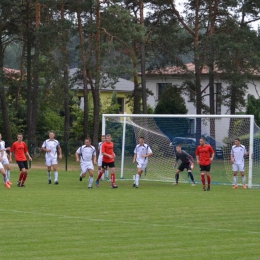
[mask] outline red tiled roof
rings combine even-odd
[[[16,70],[8,68],[3,68],[3,69],[5,76],[10,77],[19,76],[20,74],[20,70]]]

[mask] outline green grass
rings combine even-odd
[[[59,170],[59,185],[48,185],[45,169],[39,169],[36,160],[29,172],[26,188],[16,188],[15,182],[18,176],[17,166],[12,168],[11,176],[14,183],[13,187],[9,190],[2,186],[0,190],[1,201],[0,208],[1,221],[0,226],[1,233],[0,238],[0,259],[121,259],[199,259],[251,259],[259,259],[260,251],[260,231],[259,218],[260,210],[259,189],[251,189],[245,190],[241,188],[234,190],[229,186],[213,185],[211,192],[204,192],[199,184],[193,188],[188,184],[182,184],[176,187],[169,183],[140,181],[140,189],[132,189],[132,181],[118,180],[119,189],[110,189],[110,182],[102,181],[99,188],[87,189],[87,178],[82,183],[78,181],[79,170],[73,164],[74,169],[67,172]]]

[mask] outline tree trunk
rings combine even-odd
[[[84,121],[83,125],[84,137],[86,138],[88,135],[88,115],[89,111],[88,106],[88,85],[86,67],[86,56],[84,43],[84,39],[82,27],[81,14],[80,10],[78,8],[77,12],[78,28],[78,29],[80,41],[81,55],[82,66],[83,86],[84,106]],[[77,1],[79,5],[82,1]]]
[[[133,58],[133,66],[134,76],[133,74],[134,86],[133,97],[134,101],[133,114],[140,114],[140,92],[138,78],[137,72],[138,70],[138,62],[136,50],[137,50],[137,44],[135,40],[134,43],[134,54],[135,56]]]
[[[142,84],[142,100],[143,114],[147,114],[147,105],[146,88],[146,76],[145,59],[145,35],[143,35],[143,37],[141,45],[141,66]],[[140,22],[144,29],[144,11],[143,13],[144,5],[143,0],[141,0],[140,3]]]
[[[2,29],[0,29],[1,30],[0,33],[0,92],[1,108],[2,112],[3,120],[4,125],[3,126],[6,140],[10,141],[12,140],[10,124],[9,118],[8,105],[6,99],[4,84],[4,75],[3,66],[4,50],[2,42]]]
[[[66,143],[69,141],[70,125],[70,118],[69,99],[69,64],[68,66],[69,60],[69,56],[66,45],[66,33],[64,28],[63,27],[62,34],[62,39],[63,43],[62,44],[63,64],[62,71],[63,69],[63,78],[62,83],[64,91],[64,112],[65,116],[64,125],[64,140]],[[65,21],[64,1],[63,3],[62,1],[61,10],[61,20],[63,24]]]
[[[34,58],[33,75],[33,91],[32,108],[31,127],[31,134],[28,138],[29,141],[31,138],[31,142],[34,143],[36,139],[37,115],[38,117],[38,104],[39,84],[39,68],[40,44],[38,34],[38,32],[40,24],[40,4],[36,2],[36,19],[35,48]]]
[[[27,13],[26,29],[26,33],[27,53],[27,131],[28,137],[30,137],[32,132],[32,118],[31,120],[32,112],[32,88],[31,69],[31,49],[32,45],[31,36],[31,32],[30,23],[31,25],[30,18],[30,3],[31,2],[27,1],[26,9]]]

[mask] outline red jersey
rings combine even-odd
[[[102,145],[102,153],[106,153],[107,154],[115,156],[114,155],[114,143],[112,142],[104,142]],[[103,154],[103,158],[102,161],[108,163],[114,162],[114,158],[109,158],[108,156],[104,155]]]
[[[211,163],[211,159],[210,161],[211,156],[214,152],[213,148],[208,144],[203,145],[205,146],[200,145],[197,147],[196,152],[196,156],[199,156],[200,165],[205,166],[210,165]]]
[[[28,149],[26,143],[22,141],[23,142],[19,142],[17,141],[13,143],[11,149],[10,147],[10,152],[14,152],[15,153],[15,157],[16,161],[26,161],[27,159],[25,155],[28,151]]]

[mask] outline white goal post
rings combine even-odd
[[[120,177],[126,179],[130,178],[130,172],[134,173],[135,169],[129,164],[133,155],[133,147],[138,143],[138,137],[143,136],[154,152],[154,156],[151,157],[152,164],[148,170],[152,174],[147,174],[143,179],[163,181],[174,181],[174,176],[172,166],[175,159],[175,152],[174,147],[175,143],[180,142],[185,148],[194,153],[193,146],[198,145],[199,137],[206,136],[206,139],[211,145],[213,141],[219,161],[219,165],[223,162],[227,181],[223,181],[221,177],[215,174],[220,183],[229,184],[233,183],[233,174],[231,168],[230,155],[231,147],[234,143],[234,138],[240,138],[243,145],[244,143],[249,153],[249,155],[246,161],[246,173],[248,173],[248,188],[251,188],[253,184],[253,169],[254,147],[254,134],[260,136],[260,129],[254,124],[254,115],[169,115],[147,114],[102,114],[102,135],[111,134],[113,142],[118,144],[116,154],[120,161]],[[184,177],[183,182],[188,181]],[[191,144],[185,146],[186,142]]]

